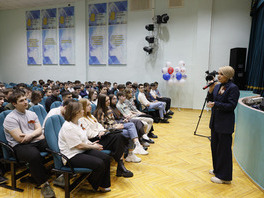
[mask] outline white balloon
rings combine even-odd
[[[178,62],[178,65],[181,66],[185,66],[185,62],[182,60]]]
[[[172,63],[169,61],[166,62],[166,67],[171,67]]]
[[[179,82],[182,84],[186,81],[186,80],[182,78]]]
[[[173,84],[173,79],[172,78],[168,80],[168,84],[171,85]]]
[[[174,85],[175,84],[179,84],[179,82],[175,77],[173,80]]]
[[[168,67],[163,67],[162,70],[163,75],[164,74],[168,73]]]
[[[174,73],[178,73],[180,71],[180,67],[175,67],[174,71],[176,72]]]
[[[183,74],[187,73],[186,72],[186,67],[182,66],[180,69],[180,72]]]

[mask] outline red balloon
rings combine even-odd
[[[168,69],[168,73],[171,74],[175,71],[174,70],[173,67],[169,67]]]

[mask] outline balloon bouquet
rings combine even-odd
[[[170,62],[166,62],[166,66],[163,68],[162,67],[163,79],[165,80],[169,83],[167,84],[183,84],[186,80],[187,77],[186,72],[185,62],[183,61],[179,61],[177,66],[174,68],[172,67],[172,63]]]

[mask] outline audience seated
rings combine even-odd
[[[158,101],[157,103],[157,101],[153,102],[148,101],[144,93],[144,86],[141,84],[139,84],[139,90],[138,99],[142,106],[142,110],[143,109],[147,107],[155,109],[158,109],[159,110],[160,122],[163,123],[169,123],[167,119],[165,118],[166,110],[165,112],[165,107],[164,103]]]
[[[135,149],[133,144],[130,144],[128,157],[132,157],[133,156],[133,162],[138,162],[142,160],[132,154],[136,153],[141,154],[148,154],[148,152],[144,150],[142,146],[139,141],[137,132],[134,124],[132,123],[125,123],[127,122],[122,123],[118,123],[115,119],[113,113],[113,111],[109,108],[110,104],[110,100],[109,96],[102,94],[100,94],[98,98],[98,103],[97,108],[94,114],[96,118],[100,123],[105,128],[111,131],[118,131],[120,130],[123,135],[127,138],[133,141],[134,142],[129,142],[135,144]]]
[[[31,97],[31,102],[30,100],[29,104],[31,107],[37,105],[39,105],[43,107],[44,108],[42,104],[39,103],[42,101],[42,95],[41,91],[33,91]]]
[[[71,160],[71,166],[78,168],[89,168],[93,170],[91,174],[89,175],[88,180],[91,185],[95,191],[100,190],[98,191],[106,192],[110,191],[110,185],[111,187],[110,178],[110,156],[100,151],[103,150],[103,146],[95,142],[89,141],[84,130],[78,125],[78,121],[83,115],[82,105],[76,101],[75,102],[71,102],[67,105],[65,113],[65,121],[59,133],[59,138],[58,142],[61,153]],[[66,164],[65,160],[62,161]]]
[[[53,86],[52,89],[52,95],[46,99],[45,105],[46,109],[47,113],[48,112],[50,111],[50,107],[53,102],[57,101],[61,101],[60,96],[59,98],[60,91],[58,86]]]
[[[15,151],[19,160],[28,162],[30,171],[32,176],[37,184],[41,186],[41,192],[44,197],[54,197],[55,194],[48,182],[48,178],[46,170],[43,164],[42,159],[40,152],[45,151],[48,147],[45,139],[42,133],[41,126],[38,119],[37,115],[33,112],[26,110],[28,107],[28,102],[24,93],[18,91],[13,93],[10,97],[10,102],[15,106],[15,110],[8,114],[4,121],[5,134],[9,144]]]
[[[79,124],[82,128],[82,129],[86,131],[86,134],[89,140],[92,142],[96,141],[103,146],[103,149],[110,150],[112,155],[117,163],[118,163],[117,170],[117,175],[121,175],[125,177],[130,177],[134,175],[130,172],[126,172],[123,167],[124,167],[123,160],[123,156],[125,149],[125,148],[128,143],[127,139],[120,133],[112,133],[108,131],[101,125],[93,115],[91,115],[91,104],[89,100],[87,99],[82,99],[79,101],[83,106],[84,114],[82,118],[79,119]]]

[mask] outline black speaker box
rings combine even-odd
[[[232,48],[230,51],[230,59],[229,64],[234,68],[235,72],[234,79],[234,83],[238,86],[240,90],[245,90],[245,69],[246,55],[247,49],[245,48]]]

